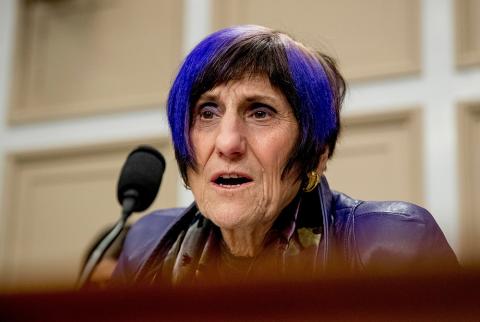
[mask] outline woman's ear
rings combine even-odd
[[[317,173],[321,176],[326,171],[327,167],[327,162],[329,158],[329,149],[330,148],[326,147],[320,158],[320,160],[317,169]]]

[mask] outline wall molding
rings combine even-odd
[[[116,196],[101,188],[119,176],[120,168],[111,168],[113,164],[121,164],[133,148],[142,144],[150,144],[162,151],[167,162],[167,168],[163,178],[164,188],[150,209],[161,207],[172,207],[176,205],[177,185],[179,178],[169,137],[146,137],[141,139],[59,147],[42,150],[31,150],[10,153],[6,159],[6,177],[4,183],[8,189],[4,189],[2,213],[0,217],[6,234],[0,237],[0,245],[3,249],[4,258],[0,258],[0,287],[5,288],[40,286],[36,283],[59,283],[63,286],[72,285],[72,276],[78,272],[70,270],[78,268],[79,256],[83,255],[79,246],[87,247],[93,235],[119,216],[120,208],[114,200]],[[79,222],[79,230],[72,230],[72,225],[62,226],[59,222],[55,228],[62,236],[69,232],[75,235],[65,242],[70,246],[49,244],[45,255],[46,261],[41,254],[33,256],[32,248],[39,247],[31,243],[52,229],[48,226],[56,224],[55,218],[60,219],[58,206],[66,211],[65,216],[69,215],[68,209],[72,208],[71,219],[62,219],[61,222],[70,221]],[[59,191],[63,187],[67,188],[68,200],[75,200],[76,204],[70,207],[61,196],[52,196],[52,200],[56,200],[51,215],[45,212],[45,203],[40,198],[50,191]],[[102,199],[99,203],[99,209],[110,209],[107,214],[98,209],[96,204],[86,205],[86,209],[95,209],[86,216],[79,216],[84,210],[84,204],[77,200],[96,200],[88,191],[98,191]],[[52,271],[64,267],[65,275],[57,281],[47,273],[50,264]],[[38,276],[29,277],[30,271],[38,266],[43,278],[39,280]],[[48,254],[52,257],[51,261],[58,261],[61,257],[64,261],[54,265],[48,261]],[[72,196],[71,191],[87,193],[88,196]],[[44,218],[50,218],[45,221],[46,228],[38,224]],[[26,261],[31,261],[34,265],[21,265]],[[108,185],[110,190],[116,191],[116,187]],[[133,215],[132,220],[138,219],[140,215]],[[64,254],[66,249],[71,250]]]
[[[460,227],[460,256],[463,262],[470,264],[480,261],[480,247],[478,244],[478,237],[480,233],[480,204],[478,198],[480,191],[480,172],[479,168],[480,160],[480,101],[461,102],[457,107],[458,123],[459,166],[458,171],[459,175]]]
[[[182,34],[182,23],[183,5],[181,1],[170,0],[161,2],[146,0],[135,1],[117,0],[94,1],[90,0],[53,1],[43,0],[30,1],[22,0],[17,2],[16,42],[13,69],[13,84],[10,97],[9,122],[13,124],[45,120],[52,120],[164,106],[173,74],[180,61],[181,53],[181,40],[174,35]]]
[[[371,200],[403,200],[422,205],[424,201],[423,184],[422,175],[423,171],[422,116],[421,108],[411,107],[379,112],[367,112],[359,114],[351,114],[342,118],[343,132],[339,138],[337,150],[330,162],[329,169],[334,171],[329,173],[335,179],[335,174],[339,179],[340,188],[332,187],[360,199]],[[371,179],[371,186],[359,185],[355,182],[365,179],[365,175]],[[372,174],[372,164],[367,162],[379,163],[379,160],[384,160]],[[392,179],[401,172],[401,180]],[[357,181],[351,179],[357,174]],[[345,179],[344,172],[349,173]],[[357,167],[365,167],[358,170]]]
[[[480,65],[480,1],[464,0],[455,0],[455,21],[456,57],[457,67],[466,67],[474,65]]]
[[[373,0],[359,2],[354,0],[342,0],[337,2],[305,0],[298,2],[279,1],[225,0],[213,0],[213,27],[217,29],[232,25],[245,24],[259,24],[291,33],[300,40],[337,58],[343,74],[351,81],[366,80],[418,73],[421,68],[421,47],[420,0],[402,0],[385,2]],[[377,24],[381,24],[385,27],[380,31]],[[385,37],[384,33],[391,34]]]

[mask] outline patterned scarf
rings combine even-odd
[[[322,224],[315,220],[312,226],[312,220],[308,220],[308,212],[301,208],[301,197],[297,197],[279,216],[265,237],[261,252],[256,257],[237,257],[232,255],[224,243],[219,228],[197,211],[191,222],[180,229],[178,234],[169,239],[168,245],[150,259],[149,267],[144,272],[143,280],[150,282],[170,283],[174,285],[211,282],[226,283],[234,281],[241,282],[250,281],[267,277],[281,278],[295,274],[307,275],[315,273],[321,265],[321,258],[318,254],[322,233]]]

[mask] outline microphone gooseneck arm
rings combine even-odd
[[[125,197],[123,200],[121,217],[119,219],[107,235],[105,236],[92,253],[83,269],[79,279],[77,287],[80,288],[84,286],[90,278],[95,268],[101,260],[109,248],[112,244],[118,237],[123,230],[125,226],[126,222],[128,218],[132,213],[135,206],[136,200],[137,195],[138,197],[138,192],[132,189],[125,192]]]
[[[159,188],[165,168],[165,160],[161,153],[152,147],[144,145],[136,148],[129,154],[122,168],[117,185],[117,198],[122,207],[122,213],[120,218],[110,231],[95,248],[89,257],[80,275],[78,282],[78,287],[84,286],[90,279],[93,271],[101,260],[108,249],[124,229],[127,220],[132,212],[140,212],[145,210],[153,203]]]

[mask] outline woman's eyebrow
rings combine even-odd
[[[245,98],[245,100],[249,102],[254,101],[266,101],[274,103],[278,101],[278,98],[274,96],[267,95],[261,94],[257,94],[255,95],[250,95]]]
[[[203,94],[199,97],[199,100],[205,101],[212,100],[216,100],[218,97],[218,95],[210,92],[207,92]]]
[[[248,102],[261,101],[265,101],[269,102],[274,103],[278,102],[278,97],[264,94],[256,94],[248,95],[247,93],[243,99]],[[212,92],[206,92],[199,97],[198,101],[214,101],[218,99],[220,95],[216,93]]]

